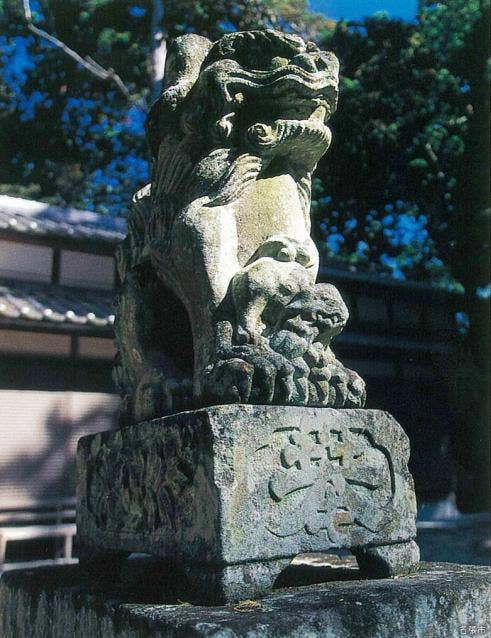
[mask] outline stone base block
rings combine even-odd
[[[88,590],[77,566],[69,566],[15,571],[5,574],[0,581],[0,635],[4,638],[85,638],[89,636],[109,638],[170,638],[181,637],[233,638],[257,636],[264,638],[395,638],[456,638],[491,635],[491,570],[483,567],[428,563],[422,563],[418,574],[395,579],[359,580],[359,573],[353,566],[335,569],[336,576],[347,580],[276,590],[262,599],[219,607],[196,607],[187,603],[187,599],[176,600],[170,588],[164,596],[165,604],[155,604],[157,583],[153,579],[145,586],[143,575],[149,575],[148,564],[131,569],[132,583],[113,584],[96,592]],[[311,582],[317,579],[328,580],[326,561],[316,557],[315,564],[297,564],[299,574],[290,574],[293,581]]]
[[[342,410],[278,406],[224,405],[183,413],[81,439],[78,452],[77,536],[83,548],[83,567],[90,574],[106,563],[111,574],[118,570],[118,562],[124,553],[141,552],[160,558],[201,602],[222,603],[266,594],[292,558],[303,552],[323,552],[335,547],[352,550],[365,576],[382,577],[412,573],[418,563],[419,551],[414,541],[416,504],[412,479],[407,468],[409,447],[406,435],[389,413],[373,410]]]

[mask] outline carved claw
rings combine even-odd
[[[365,384],[361,377],[355,372],[350,370],[350,381],[348,384],[348,395],[344,407],[362,407],[365,405],[366,397],[366,389]]]
[[[164,414],[169,414],[183,409],[191,402],[192,392],[192,383],[190,379],[183,376],[176,377],[166,376],[163,369],[148,367],[136,389],[133,399],[133,419],[138,422],[158,417]]]
[[[221,403],[242,403],[247,402],[251,392],[254,367],[242,359],[236,358],[232,358],[227,360],[221,360],[208,368],[205,372],[204,394],[209,401]]]
[[[364,407],[366,396],[364,383],[360,376],[355,372],[343,366],[339,365],[334,367],[330,380],[330,386],[333,390],[333,394],[330,403],[333,407],[346,408]]]
[[[293,365],[279,354],[260,346],[248,345],[230,347],[226,352],[222,352],[220,360],[206,370],[205,393],[214,400],[230,402],[276,403],[288,403],[293,393],[294,387],[293,375],[295,370]]]
[[[250,344],[253,345],[258,345],[266,343],[266,339],[262,337],[261,333],[243,326],[238,325],[236,329],[236,335],[235,340],[237,344],[244,345]]]

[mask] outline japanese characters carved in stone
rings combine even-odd
[[[344,407],[363,407],[365,396],[364,383],[358,375],[341,364],[330,350],[330,340],[344,328],[349,314],[337,289],[329,284],[315,284],[319,254],[310,236],[309,208],[312,171],[330,144],[331,134],[326,122],[337,106],[338,59],[296,36],[271,31],[230,33],[214,43],[194,33],[177,39],[170,47],[166,69],[166,88],[149,115],[148,138],[155,158],[152,182],[135,196],[129,218],[128,235],[118,253],[118,266],[122,285],[116,308],[116,336],[119,353],[114,375],[124,400],[126,421],[136,422],[191,408],[220,403],[244,403]]]

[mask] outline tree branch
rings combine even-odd
[[[163,0],[153,0],[153,7],[151,29],[151,37],[152,73],[152,100],[157,99],[160,95],[163,82],[167,49],[166,41],[167,35],[164,25],[164,17],[165,13]]]
[[[101,66],[89,56],[82,57],[76,52],[59,39],[34,25],[32,21],[32,12],[29,0],[23,0],[24,15],[26,20],[28,29],[37,36],[50,42],[74,60],[98,79],[114,83],[120,92],[124,95],[127,100],[132,101],[134,100],[130,92],[118,74],[112,68],[106,69]]]

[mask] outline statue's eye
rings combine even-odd
[[[293,261],[293,256],[288,248],[284,247],[283,246],[278,253],[277,258],[280,261]]]
[[[271,61],[271,68],[278,68],[284,66],[285,66],[289,63],[288,59],[283,57],[277,56],[278,57],[274,57]]]

